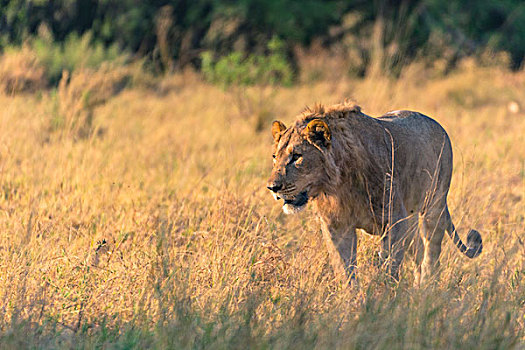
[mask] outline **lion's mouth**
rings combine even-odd
[[[308,202],[308,198],[307,191],[304,191],[300,193],[294,198],[290,199],[285,199],[284,204],[288,204],[300,207],[300,206],[304,206]]]
[[[288,199],[284,199],[283,210],[286,214],[294,214],[302,210],[306,205],[309,199],[307,191],[303,191],[293,198]]]

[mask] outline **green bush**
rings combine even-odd
[[[56,85],[60,80],[63,71],[73,72],[81,68],[99,68],[103,62],[111,62],[116,65],[123,64],[127,61],[128,57],[127,53],[122,53],[116,44],[105,47],[102,43],[92,40],[92,34],[88,32],[83,35],[79,36],[75,33],[70,34],[63,43],[57,42],[50,37],[40,36],[30,41],[32,46],[40,63],[44,66],[48,80],[52,85]]]
[[[284,53],[284,45],[282,41],[275,36],[268,44],[268,55],[251,54],[246,56],[241,52],[235,51],[215,61],[211,52],[206,52],[201,55],[202,61],[202,71],[205,77],[208,81],[228,87],[232,85],[238,86],[261,85],[291,85],[293,78],[293,73],[291,65],[288,62]]]
[[[489,49],[494,52],[508,51],[511,59],[510,66],[517,70],[525,58],[525,7],[522,0],[458,0],[368,1],[320,0],[193,0],[138,1],[134,0],[62,0],[52,1],[0,0],[0,50],[23,42],[37,36],[40,26],[48,26],[52,37],[60,43],[58,52],[75,43],[97,47],[92,55],[113,56],[118,54],[117,45],[136,56],[146,58],[157,71],[199,65],[199,52],[210,51],[216,57],[223,57],[237,51],[243,54],[231,56],[229,66],[241,62],[245,63],[244,54],[262,54],[273,36],[281,37],[289,54],[296,46],[307,47],[314,41],[322,42],[325,47],[336,46],[350,37],[354,38],[349,49],[362,57],[365,70],[379,62],[384,71],[399,72],[402,66],[417,58],[426,58],[430,61],[446,59],[448,68],[453,68],[464,56],[474,56]],[[42,50],[52,51],[57,46],[44,42]],[[349,26],[346,19],[353,14],[359,19]],[[60,68],[55,68],[54,81],[60,78]],[[67,62],[54,62],[54,67],[67,66]],[[292,55],[286,55],[290,62],[296,64]],[[91,33],[89,40],[83,40],[85,33]]]

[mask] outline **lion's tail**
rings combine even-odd
[[[474,258],[481,254],[483,246],[482,242],[482,238],[479,232],[473,229],[470,230],[467,236],[467,245],[464,244],[460,238],[456,230],[454,225],[450,219],[447,229],[448,234],[458,249],[469,258]]]

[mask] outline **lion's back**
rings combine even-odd
[[[387,113],[377,118],[382,124],[388,128],[391,128],[387,125],[394,125],[399,127],[405,129],[407,133],[414,135],[423,133],[425,137],[429,137],[433,138],[437,136],[441,138],[444,136],[448,138],[447,134],[443,127],[435,120],[421,113],[407,110],[395,110]]]
[[[421,113],[407,110],[394,111],[389,112],[377,119],[383,127],[389,130],[398,144],[405,144],[410,148],[404,151],[411,153],[415,151],[414,147],[420,147],[423,155],[427,155],[428,151],[432,154],[438,153],[443,154],[446,148],[450,147],[450,140],[444,128],[435,120]],[[426,148],[431,145],[432,150]]]
[[[437,183],[439,188],[446,194],[450,185],[452,170],[452,150],[450,140],[444,128],[435,120],[418,112],[400,110],[387,113],[377,119],[383,127],[389,131],[392,136],[391,142],[393,142],[395,165],[402,180],[407,201],[415,204],[421,200],[420,196],[428,190],[432,183]]]

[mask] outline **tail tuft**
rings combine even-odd
[[[479,232],[473,229],[471,229],[468,234],[467,239],[467,244],[468,250],[464,253],[470,258],[474,258],[481,254],[483,246],[482,242],[482,238]]]

